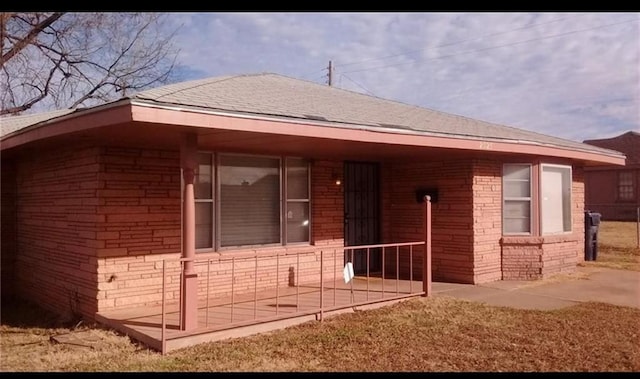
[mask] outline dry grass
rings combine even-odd
[[[588,303],[553,311],[536,311],[502,308],[445,298],[416,299],[381,309],[338,316],[320,323],[314,322],[263,335],[200,345],[163,356],[132,342],[129,338],[93,325],[64,325],[41,309],[25,304],[3,304],[0,331],[0,371],[351,371],[640,371],[640,310],[598,303]],[[640,249],[635,247],[635,223],[608,221],[600,226],[598,261],[582,264],[590,268],[607,267],[640,270]],[[67,333],[77,328],[89,331],[101,341],[93,348],[51,342],[50,336]],[[579,274],[561,280],[583,279]],[[534,283],[548,283],[560,277]]]
[[[437,297],[426,299],[415,299],[384,308],[338,316],[320,323],[313,322],[262,335],[201,345],[177,351],[163,356],[140,347],[110,331],[94,329],[104,340],[103,346],[97,349],[49,343],[49,335],[70,331],[66,328],[11,325],[4,317],[7,313],[20,313],[20,307],[9,310],[3,308],[3,324],[0,330],[1,363],[2,371],[519,371],[640,371],[639,321],[640,310],[597,303],[586,303],[556,311],[531,311],[488,306],[475,303]]]
[[[598,243],[598,253],[596,261],[585,262],[580,265],[588,267],[605,267],[617,269],[625,269],[629,270],[640,271],[640,248],[637,247],[637,227],[635,222],[628,222],[606,221],[601,223],[599,228]]]

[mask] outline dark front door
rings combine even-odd
[[[379,167],[377,163],[345,162],[344,167],[344,198],[345,215],[344,219],[345,227],[345,246],[352,246],[378,244],[380,240],[379,225]],[[367,272],[367,249],[359,249],[354,251],[353,262],[355,274],[363,274]],[[369,273],[381,271],[380,249],[369,249]],[[347,261],[351,257],[345,257]]]

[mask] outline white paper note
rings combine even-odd
[[[345,283],[349,283],[352,279],[354,277],[354,273],[353,266],[351,262],[347,262],[345,266],[343,271],[343,275]]]

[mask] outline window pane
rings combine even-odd
[[[505,201],[504,208],[504,215],[505,219],[520,218],[524,218],[529,219],[530,215],[530,201]]]
[[[196,199],[212,199],[212,175],[211,177],[212,168],[211,164],[212,156],[211,154],[198,154],[198,163],[194,186],[194,193]]]
[[[571,172],[570,167],[543,166],[541,180],[542,196],[541,200],[542,204],[542,230],[543,234],[566,232],[571,231]]]
[[[527,164],[505,164],[503,168],[503,231],[505,234],[512,233],[531,233],[531,199],[531,166]],[[511,200],[515,198],[523,198],[527,200]]]
[[[530,171],[531,165],[513,164],[505,164],[503,168],[504,179],[515,179],[530,180]]]
[[[308,164],[306,160],[302,159],[291,159],[287,159],[287,199],[308,199]]]
[[[309,202],[288,202],[287,207],[287,242],[309,242]]]
[[[279,159],[273,158],[238,156],[221,156],[219,169],[220,183],[220,232],[221,246],[234,246],[276,243],[280,242],[280,192]]]
[[[633,193],[632,188],[628,187],[621,187],[619,193],[619,199],[622,200],[633,200]]]
[[[619,200],[634,200],[634,193],[633,176],[632,172],[620,172],[618,179],[618,196]]]
[[[630,172],[620,172],[619,175],[619,185],[624,186],[628,186],[632,185],[632,173]]]
[[[529,181],[505,181],[504,186],[504,196],[508,198],[519,197],[530,197],[530,185]]]
[[[196,249],[203,248],[212,248],[212,204],[211,202],[196,202],[195,205],[195,239]]]
[[[504,201],[504,217],[503,221],[504,225],[504,233],[530,233],[530,201]]]
[[[505,219],[504,226],[504,233],[530,233],[530,222],[528,218],[512,219]]]

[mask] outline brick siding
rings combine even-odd
[[[15,264],[15,287],[16,295],[29,299],[65,317],[80,316],[91,317],[97,310],[96,301],[96,276],[97,262],[94,251],[98,245],[97,227],[103,216],[97,214],[99,181],[99,148],[74,146],[73,149],[59,148],[23,154],[17,162],[16,184],[18,189],[16,209],[18,248]]]
[[[149,149],[79,146],[73,149],[59,148],[43,150],[17,158],[14,171],[9,161],[2,164],[2,243],[3,295],[15,292],[61,314],[91,317],[98,311],[158,304],[161,300],[162,262],[167,259],[167,300],[178,300],[181,240],[181,190],[178,152]],[[584,255],[584,181],[582,168],[573,169],[573,233],[561,236],[502,238],[501,209],[501,161],[469,160],[381,163],[381,219],[382,243],[424,241],[424,205],[416,200],[416,189],[438,188],[438,200],[432,205],[432,273],[435,281],[478,283],[502,279],[535,279],[561,272],[571,272]],[[256,250],[228,250],[199,254],[198,258],[211,258],[211,263],[197,263],[199,294],[230,295],[232,269],[234,294],[242,294],[278,285],[311,283],[319,280],[320,250],[324,252],[325,279],[341,275],[344,226],[343,187],[334,183],[334,176],[342,177],[343,161],[318,160],[311,164],[311,245],[297,245],[263,248]],[[410,266],[405,250],[399,264],[400,276],[408,279],[411,265],[415,280],[422,278],[422,245],[413,249],[413,261]],[[392,277],[397,275],[394,251],[386,251],[385,272]],[[307,252],[298,259],[294,255],[275,258],[273,253],[286,254],[299,251]],[[258,277],[255,277],[256,258],[241,258],[258,252]],[[235,255],[233,270],[230,262],[217,262]]]
[[[3,299],[11,298],[14,294],[15,273],[15,262],[17,249],[16,208],[16,198],[17,194],[16,187],[16,169],[13,161],[4,160],[0,166],[1,171],[0,184],[0,202],[1,208],[0,213],[1,217],[0,244],[1,257],[0,266],[1,271],[0,274],[1,280],[0,287]]]
[[[427,162],[397,163],[386,163],[382,165],[381,175],[382,201],[382,229],[383,241],[387,243],[425,241],[424,229],[424,204],[416,201],[416,190],[423,188],[438,188],[438,201],[432,204],[432,270],[433,280],[468,283],[472,283],[474,278],[473,231],[472,167],[470,161],[431,161]],[[422,260],[423,248],[418,246],[414,248],[413,277],[419,281],[422,277]],[[392,254],[387,260],[386,268],[390,275],[395,275],[395,258]],[[408,278],[409,260],[403,260],[400,265],[401,277]]]

